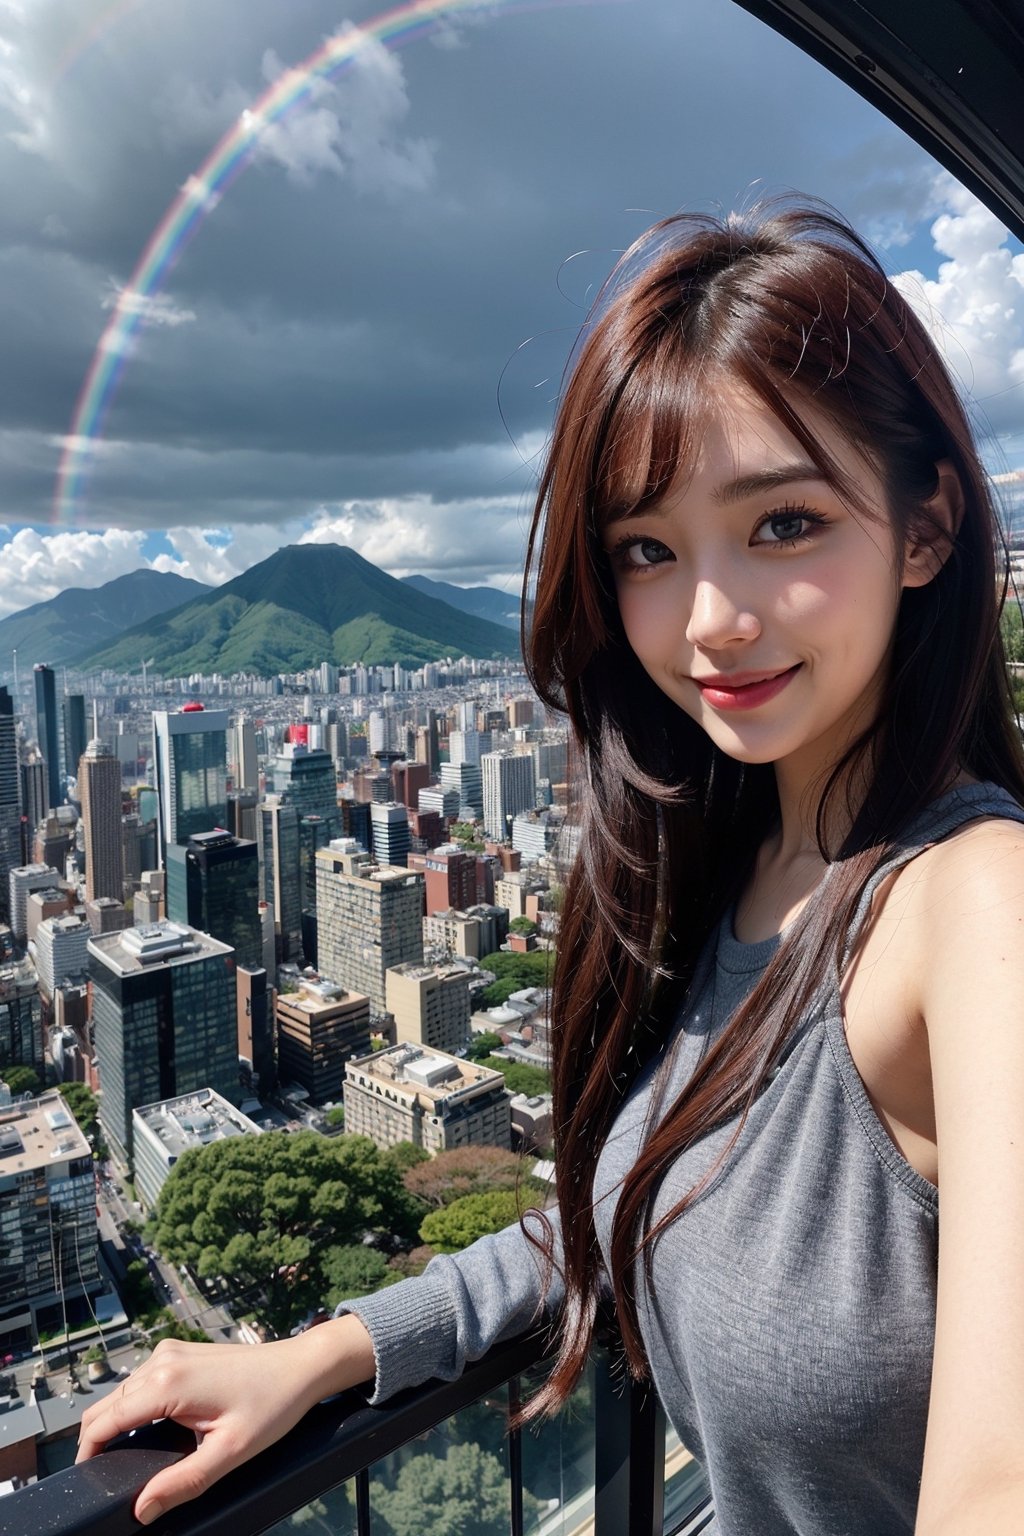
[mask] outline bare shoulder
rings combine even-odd
[[[982,938],[1016,930],[1024,920],[1024,823],[1005,818],[987,817],[972,821],[930,847],[901,869],[892,880],[886,903],[891,902],[910,923],[927,951],[949,944],[957,951]]]

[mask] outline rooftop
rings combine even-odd
[[[189,961],[214,955],[229,955],[233,953],[231,947],[206,934],[166,919],[157,922],[96,936],[89,943],[90,954],[100,958],[120,975],[136,974],[157,964]]]
[[[0,1176],[7,1177],[47,1168],[56,1160],[82,1157],[91,1158],[91,1148],[60,1094],[54,1090],[35,1099],[21,1099],[5,1105],[0,1101]]]
[[[161,1143],[170,1156],[179,1156],[191,1147],[247,1134],[261,1134],[262,1128],[212,1089],[204,1089],[135,1109],[133,1113]]]
[[[401,1043],[373,1055],[353,1060],[348,1065],[347,1074],[357,1072],[395,1087],[403,1087],[410,1096],[438,1102],[462,1091],[484,1087],[503,1086],[504,1080],[500,1072],[444,1053],[409,1043]]]

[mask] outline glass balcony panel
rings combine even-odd
[[[456,1530],[463,1536],[509,1536],[511,1497],[508,1421],[508,1387],[502,1385],[418,1438],[369,1466],[369,1488],[372,1536],[449,1536]]]
[[[685,1448],[671,1425],[666,1425],[665,1440],[665,1477],[663,1530],[664,1536],[674,1536],[689,1520],[694,1509],[709,1493],[706,1477],[702,1468]]]
[[[264,1536],[358,1536],[354,1488],[354,1479],[349,1479],[346,1483],[322,1493],[315,1499],[268,1529]]]
[[[590,1361],[566,1408],[557,1416],[522,1432],[522,1476],[524,1488],[524,1536],[573,1536],[592,1530],[595,1473],[594,1361]],[[522,1378],[520,1389],[524,1402],[544,1379],[547,1370],[543,1368]]]

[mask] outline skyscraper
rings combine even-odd
[[[166,911],[167,919],[199,930],[234,948],[238,962],[252,968],[261,966],[261,934],[259,912],[259,868],[257,844],[220,831],[192,835],[186,846],[168,844],[166,867]]]
[[[423,876],[399,867],[377,865],[350,841],[336,844],[316,854],[317,876],[318,955],[320,971],[350,990],[366,993],[375,1012],[385,1010],[385,971],[391,966],[422,959]]]
[[[234,953],[229,946],[184,926],[166,921],[93,938],[89,943],[89,972],[93,990],[93,1029],[96,1058],[103,1087],[100,1121],[116,1156],[130,1162],[132,1155],[132,1109],[208,1086],[237,1104],[239,1095]]]
[[[85,704],[84,696],[80,694],[68,694],[62,698],[63,750],[63,770],[68,778],[76,778],[78,771],[79,761],[87,747]]]
[[[59,751],[59,734],[55,682],[55,675],[51,667],[37,663],[34,672],[37,725],[37,738],[46,765],[48,808],[54,808],[63,803],[64,797],[61,779],[61,765]]]
[[[293,959],[301,954],[301,921],[302,905],[300,885],[299,816],[296,806],[284,802],[279,796],[270,796],[260,807],[262,897],[273,907],[277,958],[281,960]]]
[[[336,771],[331,753],[318,749],[310,750],[300,743],[290,742],[272,759],[268,773],[268,790],[285,797],[287,802],[295,806],[301,818],[312,815],[321,817],[334,837],[340,832],[341,818],[338,804]]]
[[[534,808],[535,796],[534,762],[532,756],[519,756],[503,752],[483,754],[481,761],[484,827],[487,836],[498,841],[511,840],[511,821],[518,812]]]
[[[405,866],[410,848],[410,837],[408,811],[405,805],[394,802],[382,803],[373,802],[370,807],[371,819],[371,831],[374,857],[382,864]]]
[[[258,784],[258,763],[255,726],[249,718],[239,718],[231,729],[230,738],[231,745],[230,758],[234,776],[235,789],[257,790]]]
[[[19,765],[13,701],[6,687],[0,687],[0,915],[5,921],[9,920],[9,871],[22,863],[20,831]]]
[[[227,739],[228,715],[226,711],[206,711],[201,704],[191,704],[178,713],[153,712],[154,762],[159,800],[158,822],[161,864],[165,859],[168,844],[186,844],[191,835],[227,826]]]
[[[121,901],[124,894],[124,858],[122,828],[122,788],[120,762],[106,743],[93,739],[76,766],[79,794],[81,799],[86,861],[85,877],[87,901],[106,896]]]

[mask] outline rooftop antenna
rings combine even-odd
[[[98,722],[98,701],[94,696],[93,705],[93,739],[96,740],[99,738]]]
[[[14,684],[14,692],[16,698],[18,696],[19,690],[17,664],[17,648],[15,647],[12,652],[13,658]]]

